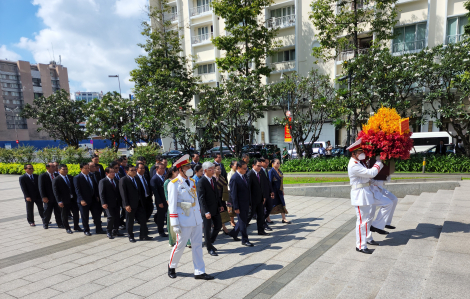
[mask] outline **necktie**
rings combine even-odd
[[[246,184],[247,184],[246,180],[243,174],[242,176],[240,173],[240,175],[244,181],[245,183]]]
[[[112,184],[115,190],[116,187],[114,181],[115,180],[110,180],[110,181]]]
[[[33,175],[30,175],[30,178],[34,184],[34,179]]]
[[[132,181],[137,189],[138,189],[138,187],[134,178],[131,178]]]
[[[260,180],[259,173],[257,173],[258,182],[260,183]]]
[[[118,174],[116,174],[115,177],[119,180],[120,179]]]
[[[214,188],[214,186],[213,179],[211,179],[211,184],[213,190]]]
[[[54,174],[51,174],[51,178],[54,179]]]
[[[265,168],[265,173],[267,177],[268,175],[268,173],[266,169]]]
[[[92,191],[93,189],[93,185],[91,181],[89,176],[87,174],[86,178],[91,187]]]
[[[67,184],[70,190],[71,186],[67,176],[64,177]]]
[[[143,179],[143,183],[145,194],[145,196],[148,197],[148,194],[146,186],[147,183],[144,177],[141,177],[142,181]]]
[[[190,185],[189,180],[187,179],[184,181],[186,182],[189,187]]]

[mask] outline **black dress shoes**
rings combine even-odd
[[[274,221],[266,221],[266,223],[270,224],[274,224]]]
[[[139,240],[152,240],[153,238],[154,237],[147,236],[145,237],[139,237]]]
[[[129,238],[129,242],[134,243],[137,241],[133,238]]]
[[[264,235],[269,236],[270,234],[266,232],[258,232],[258,235]]]
[[[97,229],[96,234],[107,234],[107,232],[103,230],[98,230]]]
[[[367,242],[367,244],[372,245],[377,245],[377,247],[380,243],[373,240],[369,242]]]
[[[121,230],[123,230],[127,227],[124,225],[123,225],[119,226],[120,231]]]
[[[168,276],[173,279],[177,277],[176,275],[175,268],[170,268],[168,264]]]
[[[391,229],[395,229],[397,227],[390,225],[386,225],[385,228]]]
[[[113,235],[111,233],[107,233],[108,240],[109,239],[114,239]]]
[[[164,233],[159,233],[159,236],[162,237],[168,237],[168,234]]]
[[[216,251],[212,249],[207,252],[212,256],[217,256],[219,255],[215,252]]]
[[[62,225],[58,225],[59,230],[60,229],[64,229],[64,226]]]
[[[87,231],[88,232],[84,232],[84,235],[89,236],[93,235],[91,233]]]
[[[272,227],[271,229],[266,223],[264,226],[265,230],[272,231]]]
[[[43,224],[43,227],[44,229],[48,229],[48,225],[47,224]]]
[[[390,233],[384,230],[379,229],[373,226],[371,226],[370,229],[371,232],[376,232],[383,235],[389,234]]]
[[[213,245],[212,247],[212,250],[217,251],[217,247],[216,249]]]
[[[194,275],[195,280],[196,279],[207,280],[213,280],[214,278],[214,277],[205,273],[198,275]]]
[[[365,249],[360,249],[356,248],[356,251],[367,254],[372,254],[372,251],[367,248]]]
[[[249,247],[253,247],[254,245],[248,241],[246,242],[242,242],[242,245],[245,246]]]
[[[73,230],[76,232],[83,232],[83,228],[82,230],[79,226],[78,228]]]
[[[112,232],[113,236],[123,236],[125,235],[116,230],[115,230]]]
[[[65,231],[69,234],[73,234],[72,230],[68,229]]]

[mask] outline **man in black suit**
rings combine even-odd
[[[123,156],[122,157],[118,159],[119,163],[120,163],[119,170],[119,176],[122,177],[126,176],[125,167],[126,166],[128,161],[127,162],[127,157]]]
[[[96,154],[95,153],[92,157],[92,161],[95,165],[97,167],[95,172],[94,173],[98,182],[103,178],[105,177],[105,174],[103,166],[100,164],[99,163],[99,156]]]
[[[155,198],[155,204],[157,211],[154,216],[154,220],[158,228],[158,232],[161,237],[169,237],[164,231],[164,220],[166,216],[168,208],[168,203],[167,203],[164,191],[164,184],[165,180],[164,175],[166,169],[164,165],[160,161],[157,165],[156,174],[151,178],[150,185],[152,190]]]
[[[251,205],[251,196],[249,186],[245,176],[247,169],[247,164],[243,161],[238,161],[236,166],[237,172],[230,178],[230,196],[232,200],[233,211],[237,214],[238,220],[235,227],[229,234],[235,241],[239,241],[238,235],[240,231],[242,235],[242,245],[251,247],[254,245],[248,241],[247,227],[249,210],[249,208]]]
[[[55,169],[54,163],[50,162],[46,164],[46,172],[39,176],[39,189],[40,195],[44,204],[44,211],[43,228],[47,230],[52,215],[52,211],[53,211],[58,228],[64,228],[61,217],[60,209],[55,198],[52,187],[52,180],[58,175],[54,175]]]
[[[116,220],[119,226],[119,229],[125,229],[125,224],[126,212],[125,207],[121,199],[119,203],[120,217],[116,218]],[[115,176],[114,177],[118,182],[118,184],[120,180],[122,176],[123,177],[120,173],[121,165],[120,167],[120,162],[114,162],[110,163],[110,168],[113,168]],[[120,159],[117,160],[121,160],[121,157]],[[120,184],[116,185],[119,186],[119,185]]]
[[[200,161],[200,157],[199,154],[195,153],[194,153],[190,156],[192,157],[191,166],[194,172],[194,168],[198,165],[203,165],[198,161]]]
[[[446,155],[446,149],[447,151],[445,144],[444,146],[444,141],[441,140],[439,145],[437,147],[437,153],[441,155]]]
[[[149,169],[146,163],[146,158],[142,156],[137,159],[136,164],[136,166],[138,162],[139,163],[143,164],[144,166],[145,171],[144,176],[147,181],[149,183],[151,178]]]
[[[222,155],[221,157],[220,153],[216,153],[216,158],[215,156],[214,162],[215,166],[221,165],[221,174],[227,181],[227,173],[223,164],[222,163]]]
[[[157,155],[155,159],[156,160],[154,164],[150,169],[150,175],[152,179],[156,173],[158,168],[157,164],[162,162],[162,160],[161,155]]]
[[[222,227],[222,222],[220,214],[224,209],[218,193],[218,191],[215,180],[213,177],[215,169],[213,162],[203,162],[202,168],[205,174],[199,180],[197,186],[197,193],[203,221],[204,231],[204,237],[207,250],[211,256],[217,256],[216,249],[213,245]],[[213,229],[211,234],[211,228],[213,224]]]
[[[262,163],[259,159],[255,159],[252,168],[252,170],[248,172],[247,177],[248,184],[250,188],[251,196],[251,204],[252,202],[251,210],[251,214],[248,219],[248,223],[249,223],[254,213],[257,215],[257,221],[258,235],[269,235],[264,229],[265,222],[264,215],[264,204],[266,200],[265,193],[262,187],[261,179]]]
[[[102,179],[99,183],[99,194],[102,206],[105,210],[107,217],[107,237],[110,239],[114,239],[114,236],[123,236],[123,234],[119,233],[119,229],[120,209],[122,201],[120,195],[118,186],[119,182],[115,177],[115,172],[114,168],[108,167],[105,170],[106,177]]]
[[[81,163],[80,168],[81,172],[77,175],[73,179],[75,190],[77,197],[77,202],[80,212],[84,229],[84,234],[87,236],[91,236],[89,224],[89,216],[91,212],[97,235],[106,233],[102,230],[101,219],[101,204],[99,196],[98,188],[98,184],[90,177],[90,169],[88,163]]]
[[[154,209],[154,206],[152,198],[152,192],[149,183],[145,175],[145,166],[143,163],[139,162],[136,165],[137,173],[136,180],[139,186],[140,192],[144,205],[146,219],[146,223],[148,221]]]
[[[34,170],[33,165],[29,164],[24,165],[24,169],[26,172],[24,175],[20,176],[19,181],[20,186],[23,193],[26,204],[27,216],[27,220],[30,226],[35,226],[34,215],[34,204],[36,204],[39,213],[42,221],[44,217],[44,212],[43,203],[40,195],[38,182],[39,178],[37,174],[33,174]]]
[[[119,174],[119,163],[115,161],[114,161],[109,164],[109,168],[112,168],[114,172],[114,178],[118,181],[119,181],[121,176]],[[106,174],[106,168],[105,171],[106,176],[108,176],[107,172]]]
[[[135,243],[134,235],[133,231],[134,223],[134,219],[137,219],[140,224],[140,240],[150,240],[153,238],[148,235],[148,230],[145,217],[145,210],[144,203],[141,197],[139,188],[137,184],[136,178],[136,170],[135,166],[131,165],[126,165],[125,168],[126,172],[126,176],[121,178],[119,182],[119,188],[121,197],[124,204],[126,208],[126,220],[128,236],[131,243]]]
[[[79,225],[79,209],[77,203],[77,199],[73,182],[73,177],[68,174],[68,170],[67,165],[63,164],[59,164],[59,176],[55,177],[52,182],[53,189],[54,195],[58,204],[61,209],[61,215],[63,224],[68,234],[72,234],[73,233],[70,228],[68,218],[69,211],[71,211],[73,216],[74,228],[75,231],[82,232],[82,230]]]
[[[263,191],[264,196],[266,200],[264,205],[265,209],[264,220],[268,218],[273,207],[274,192],[273,192],[271,183],[270,183],[267,169],[269,165],[269,159],[265,159],[261,158],[260,160],[261,160],[263,166],[260,172],[261,183]],[[266,230],[272,231],[272,229],[268,226],[267,221],[264,225],[264,226]]]

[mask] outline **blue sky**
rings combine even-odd
[[[145,8],[149,0],[0,0],[0,25],[2,29],[0,36],[0,59],[16,60],[20,59],[34,63],[48,63],[51,59],[53,54],[52,47],[56,61],[62,56],[62,64],[68,69],[70,89],[72,93],[78,91],[109,91],[118,90],[116,79],[108,78],[110,74],[120,74],[123,95],[130,93],[133,85],[129,80],[129,73],[135,66],[134,59],[144,52],[136,44],[145,41],[141,35],[141,22],[146,20]]]

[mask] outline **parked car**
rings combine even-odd
[[[349,152],[344,148],[346,147],[334,147],[331,152],[331,156],[329,157],[336,157],[345,156],[349,156]]]
[[[427,150],[422,152],[420,152],[420,154],[428,156],[429,155],[437,155],[437,145],[434,146]],[[453,144],[447,144],[446,147],[446,155],[453,154],[455,154],[454,149],[455,145]]]
[[[162,154],[162,158],[170,160],[170,159],[172,160],[183,155],[183,152],[176,150],[173,150],[166,152]]]
[[[218,146],[210,149],[206,152],[204,156],[207,157],[216,157],[216,153],[220,153],[220,147]],[[233,154],[230,148],[226,146],[223,146],[222,149],[222,153],[224,157],[233,157]]]
[[[261,153],[262,145],[246,145],[242,147],[242,149],[241,153],[244,154],[248,154],[250,158],[257,158],[261,157]]]

